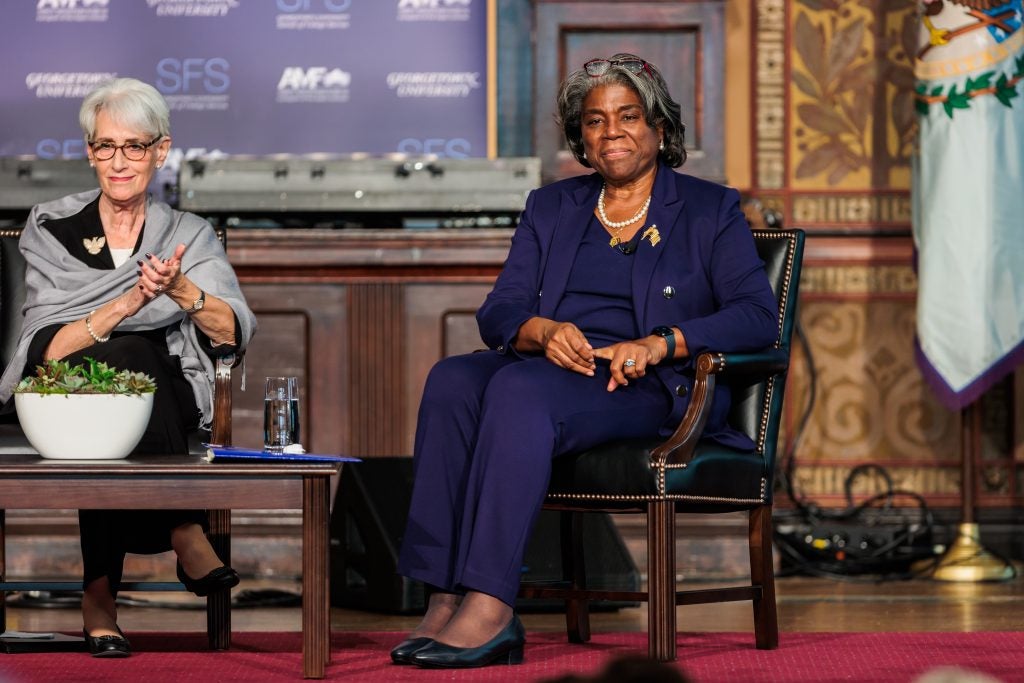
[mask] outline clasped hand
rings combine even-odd
[[[184,284],[185,278],[181,271],[181,261],[186,249],[185,244],[179,244],[170,258],[162,259],[158,256],[149,253],[145,254],[146,260],[137,261],[139,268],[136,272],[139,277],[136,285],[126,294],[133,309],[129,314],[134,314],[144,306],[163,294],[173,295],[179,291]]]
[[[667,347],[654,337],[619,342],[605,347],[594,349],[580,330],[571,323],[557,323],[550,327],[542,343],[545,355],[550,361],[563,368],[589,376],[594,376],[595,359],[599,358],[610,361],[611,377],[607,386],[607,391],[613,391],[620,386],[628,385],[630,379],[635,379],[645,376],[647,366],[659,363],[667,352]]]

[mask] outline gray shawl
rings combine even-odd
[[[176,211],[166,204],[149,198],[140,253],[112,271],[92,269],[70,254],[50,232],[40,227],[45,221],[75,215],[98,196],[99,190],[93,190],[34,206],[28,218],[18,246],[26,259],[26,296],[23,325],[15,354],[0,381],[0,401],[7,401],[22,375],[31,339],[41,328],[54,324],[67,324],[84,318],[93,310],[124,293],[138,281],[136,260],[147,252],[165,258],[170,257],[179,243],[187,246],[182,261],[182,271],[201,289],[225,301],[232,309],[239,322],[242,337],[236,341],[241,349],[246,346],[256,329],[255,316],[249,308],[221,244],[210,223],[193,214]],[[205,428],[212,420],[213,362],[200,348],[194,323],[169,297],[159,297],[117,326],[118,332],[168,327],[167,343],[170,354],[179,356],[184,374],[193,389]]]

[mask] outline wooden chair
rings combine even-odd
[[[777,340],[771,348],[759,353],[705,353],[697,358],[691,403],[678,428],[668,440],[637,440],[608,443],[580,454],[555,459],[544,508],[561,511],[563,581],[556,585],[524,585],[520,593],[524,597],[565,599],[569,642],[586,642],[590,637],[588,604],[590,600],[648,601],[649,657],[666,662],[676,659],[676,606],[740,600],[753,601],[755,641],[758,649],[774,649],[779,645],[772,556],[772,488],[782,404],[795,316],[804,234],[799,230],[753,231],[755,243],[779,303],[780,317]],[[718,513],[749,510],[748,544],[751,575],[750,585],[716,589],[676,591],[675,512]],[[648,592],[587,589],[582,538],[583,512],[646,513],[648,534]],[[732,399],[729,424],[750,436],[757,446],[754,453],[741,452],[700,440],[717,382],[727,383]]]
[[[19,229],[0,229],[0,364],[0,373],[6,367],[14,353],[22,321],[22,308],[25,298],[25,261],[17,246],[21,233]],[[232,354],[215,360],[214,415],[210,437],[212,442],[227,445],[232,443],[232,369],[240,359]],[[32,580],[12,582],[6,580],[5,544],[6,538],[5,511],[0,507],[0,633],[6,628],[4,591],[34,591],[81,590],[81,582],[45,581]],[[207,628],[211,649],[228,649],[230,640],[230,593],[224,592],[207,597]],[[221,559],[230,566],[230,510],[209,510],[209,539]],[[12,422],[0,425],[0,467],[4,453],[34,453],[16,422]],[[122,583],[121,591],[151,591],[184,590],[184,586],[178,582],[139,581]],[[226,231],[217,230],[219,239],[227,248]]]

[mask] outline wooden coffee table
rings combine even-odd
[[[340,473],[341,463],[210,463],[197,456],[140,456],[122,460],[102,461],[47,460],[35,455],[0,455],[0,585],[10,591],[15,584],[5,582],[6,567],[2,518],[6,509],[206,509],[220,511],[251,509],[302,509],[302,591],[303,675],[307,678],[323,678],[330,655],[329,588],[329,476]],[[226,649],[230,636],[230,617],[228,596],[224,594],[218,622],[211,621],[211,643],[215,635]],[[230,530],[230,516],[225,512],[211,512],[211,535]],[[217,610],[210,606],[211,619]]]

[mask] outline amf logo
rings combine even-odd
[[[398,0],[397,9],[397,20],[402,21],[468,21],[470,17],[470,10],[473,0]]]
[[[106,22],[109,14],[109,0],[37,0],[36,17],[36,22]]]
[[[99,7],[106,8],[109,4],[109,0],[38,0],[37,5],[37,10],[50,9],[68,9],[70,10],[82,8],[94,8]]]
[[[472,0],[399,0],[398,5],[398,10],[407,9],[433,9],[457,7],[470,7]]]
[[[290,66],[284,68],[277,86],[277,103],[335,103],[349,101],[349,88],[352,78],[350,73],[336,67],[316,66],[308,67]]]

